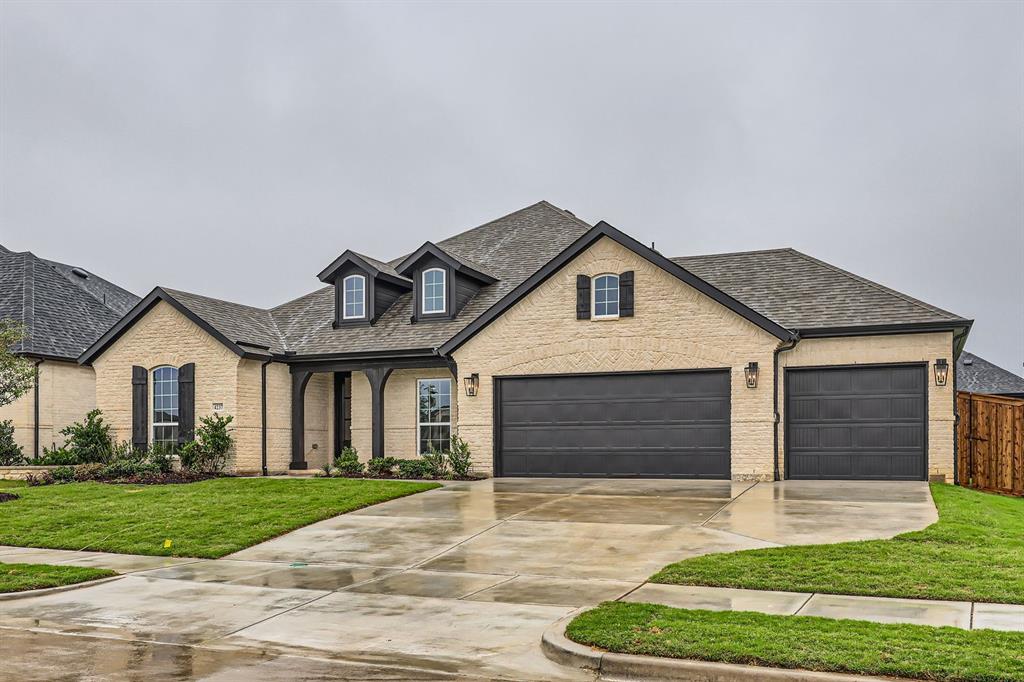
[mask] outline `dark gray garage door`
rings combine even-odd
[[[730,478],[730,394],[729,371],[546,376],[498,379],[496,384],[497,434],[495,475],[509,476],[554,476]]]
[[[788,477],[794,479],[864,479],[921,480],[925,477],[926,423],[926,366],[871,366],[850,368],[791,370],[786,371],[787,389],[787,453]]]

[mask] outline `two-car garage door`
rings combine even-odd
[[[496,476],[674,477],[727,479],[730,475],[730,378],[728,370],[630,373],[499,378],[496,382]]]

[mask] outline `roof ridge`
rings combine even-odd
[[[789,249],[794,255],[843,275],[855,281],[865,284],[885,293],[889,294],[929,312],[943,314],[955,319],[965,319],[960,316],[951,312],[937,307],[881,284],[857,275],[841,268],[803,253],[794,249]]]
[[[778,247],[780,248],[759,249],[740,251],[727,252],[703,254],[696,254],[684,256],[675,256],[669,257],[670,260],[690,258],[699,258],[720,257],[768,253],[785,252],[800,253],[791,247]]]

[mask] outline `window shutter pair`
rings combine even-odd
[[[144,450],[148,447],[149,437],[149,415],[150,407],[148,397],[149,372],[145,367],[133,366],[132,371],[132,443],[134,448]],[[179,419],[178,440],[179,444],[192,440],[194,435],[195,409],[195,363],[189,363],[179,368],[178,381],[178,395]]]
[[[619,274],[619,317],[632,317],[634,313],[634,271],[629,271]],[[582,274],[577,276],[577,319],[591,319],[591,277]]]

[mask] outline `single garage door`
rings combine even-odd
[[[495,475],[512,476],[591,477],[664,477],[729,479],[730,473],[730,383],[728,370],[661,373],[627,373],[504,378],[496,380],[497,434]]]
[[[875,366],[844,368],[787,370],[786,441],[788,477],[794,479],[855,479],[922,480],[926,474],[926,366]]]

